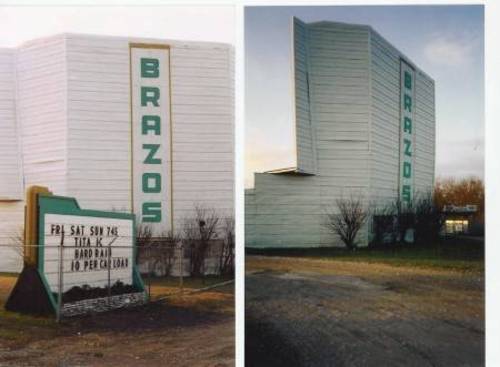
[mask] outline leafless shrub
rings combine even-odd
[[[217,213],[214,209],[205,207],[197,204],[194,209],[194,216],[185,218],[182,225],[183,239],[184,244],[188,251],[190,262],[190,272],[191,276],[200,276],[204,274],[204,266],[210,244],[213,240],[217,238],[217,232],[216,232],[220,219]]]
[[[444,215],[436,203],[432,195],[430,193],[420,196],[415,203],[415,241],[420,244],[426,245],[430,245],[438,239],[440,231],[444,223]]]
[[[336,210],[331,210],[326,213],[326,219],[323,224],[330,232],[339,236],[348,249],[354,250],[357,246],[356,237],[366,220],[368,214],[363,206],[361,197],[356,197],[352,196],[348,199],[341,198],[336,200]]]
[[[24,231],[22,227],[18,227],[16,231],[10,236],[10,241],[13,245],[12,248],[20,257],[20,258],[24,260],[25,256],[24,235]]]
[[[400,242],[412,243],[414,239],[413,233],[415,226],[415,218],[414,205],[413,201],[409,203],[403,203],[398,197],[392,204],[394,212],[395,220],[395,226],[393,236],[395,236],[396,242]]]
[[[415,199],[409,204],[403,205],[401,201],[397,199],[382,209],[373,211],[374,219],[374,244],[378,245],[386,243],[411,243],[430,244],[439,237],[439,232],[443,224],[444,218],[432,195],[430,193],[422,195],[416,195]],[[391,239],[391,241],[384,241],[382,237]]]
[[[398,238],[397,231],[397,219],[395,213],[395,206],[391,204],[391,205],[382,206],[382,207],[374,205],[372,206],[371,213],[373,217],[373,231],[372,229],[373,237],[370,246],[375,246],[383,244],[392,244],[396,243]]]
[[[136,234],[137,240],[137,249],[138,263],[146,265],[148,277],[150,277],[158,275],[167,276],[171,273],[175,258],[176,244],[180,241],[179,237],[175,235],[171,231],[162,233],[154,236],[150,225],[140,224],[137,228]]]

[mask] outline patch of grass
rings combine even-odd
[[[457,239],[443,239],[437,243],[425,246],[413,244],[407,245],[386,246],[362,248],[352,251],[342,248],[329,247],[313,248],[288,248],[256,249],[246,249],[247,254],[270,256],[277,256],[315,258],[372,263],[382,263],[397,266],[406,266],[449,269],[461,271],[466,271],[480,272],[484,271],[484,243],[467,239]]]
[[[205,277],[183,277],[183,287],[187,289],[197,289],[206,287],[232,279],[232,277],[207,276]],[[143,280],[146,287],[150,284],[154,287],[156,286],[169,287],[180,287],[180,279],[177,277],[153,277],[149,278],[143,275]]]
[[[26,343],[35,338],[49,338],[54,336],[58,332],[57,324],[53,318],[32,316],[6,311],[3,303],[0,303],[0,344],[2,340],[8,342],[15,344],[21,344]]]

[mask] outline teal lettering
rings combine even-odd
[[[411,186],[409,185],[403,185],[402,188],[402,195],[403,201],[408,202],[408,203],[411,202]]]
[[[412,133],[412,119],[408,117],[404,117],[404,132],[406,132],[410,134]]]
[[[147,105],[150,101],[154,107],[159,107],[160,89],[156,87],[141,87],[141,106],[147,106]]]
[[[161,222],[161,203],[159,202],[145,202],[142,206],[142,221],[145,222],[152,222],[156,223]]]
[[[412,111],[412,100],[411,96],[405,93],[404,96],[404,109],[410,112]]]
[[[141,77],[146,78],[158,78],[159,76],[159,60],[157,59],[145,58],[141,58]]]
[[[404,139],[403,142],[404,142],[405,150],[405,155],[410,157],[412,156],[411,149],[411,140],[407,139]]]
[[[404,162],[403,165],[403,177],[406,178],[411,178],[411,163],[409,162]]]
[[[142,176],[142,189],[144,193],[160,193],[161,191],[161,175],[158,173],[144,173]],[[151,184],[152,181],[152,186]]]
[[[407,71],[405,71],[404,74],[404,84],[405,88],[410,89],[411,91],[412,87],[412,78],[411,74]]]
[[[143,163],[148,164],[161,164],[162,162],[161,158],[156,158],[154,157],[158,150],[159,150],[160,146],[159,144],[144,144],[142,145],[143,149],[149,150],[149,152]]]
[[[160,135],[160,129],[161,123],[160,116],[148,115],[144,115],[142,118],[142,133],[143,135],[147,135],[149,131],[153,131],[154,135]]]

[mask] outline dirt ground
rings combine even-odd
[[[234,293],[232,285],[204,292],[171,297],[166,302],[154,303],[144,307],[90,316],[66,319],[59,325],[52,319],[31,317],[3,311],[3,303],[15,282],[15,277],[0,277],[0,366],[195,366],[234,366]],[[160,286],[152,291],[164,290]]]
[[[296,258],[246,256],[246,366],[476,366],[484,366],[484,273],[480,271],[464,271],[433,269],[372,263]]]

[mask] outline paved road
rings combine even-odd
[[[384,269],[374,272],[374,281],[370,280],[370,270],[363,269],[362,275],[356,275],[359,269],[355,268],[350,276],[348,270],[340,274],[329,274],[323,271],[256,271],[246,276],[246,366],[253,366],[478,366],[484,366],[484,324],[481,305],[477,306],[474,302],[484,302],[483,279],[477,276],[407,273],[402,269],[386,275]]]

